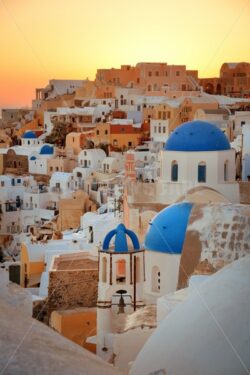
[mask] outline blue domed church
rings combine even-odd
[[[176,290],[178,281],[180,261],[186,234],[187,227],[193,206],[193,204],[189,202],[181,202],[169,206],[161,211],[151,220],[144,242],[144,246],[146,250],[145,254],[146,262],[145,260],[146,275],[147,275],[144,287],[144,293],[148,302],[154,303],[159,296],[165,295]]]
[[[228,140],[226,136],[216,125],[202,121],[192,121],[183,124],[175,129],[166,142],[164,148],[161,152],[161,173],[160,180],[163,184],[166,183],[176,187],[177,194],[182,195],[190,189],[195,187],[206,186],[215,190],[222,194],[231,202],[238,203],[239,199],[238,185],[235,181],[235,151],[231,148]]]
[[[135,231],[139,236],[141,241],[143,241],[148,223],[155,214],[165,207],[177,202],[188,201],[194,203],[200,203],[207,204],[211,202],[230,203],[239,203],[240,199],[239,189],[239,185],[235,178],[235,150],[231,148],[228,140],[226,136],[216,125],[202,121],[193,121],[184,123],[178,127],[171,133],[159,155],[159,176],[158,180],[151,184],[140,183],[131,181],[127,189],[125,196],[124,214],[126,225]]]

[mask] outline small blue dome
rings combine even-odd
[[[223,132],[215,125],[207,122],[201,121],[191,121],[183,124],[177,127],[169,137],[164,147],[165,150],[170,151],[221,151],[230,149],[230,144],[227,138]]]
[[[53,146],[45,145],[43,146],[42,147],[40,151],[40,155],[52,155],[54,151]]]
[[[31,156],[30,160],[36,160],[37,158],[35,156]]]
[[[140,245],[138,239],[136,235],[133,231],[127,229],[123,224],[119,224],[116,228],[116,229],[110,231],[106,236],[103,242],[103,250],[109,250],[110,244],[111,239],[115,236],[115,242],[114,251],[117,252],[128,252],[129,250],[128,244],[127,241],[127,236],[131,239],[133,247],[134,250],[138,250],[140,249]]]
[[[181,254],[184,241],[186,233],[186,230],[190,214],[193,204],[188,202],[180,202],[172,205],[164,209],[154,217],[150,224],[148,231],[147,231],[144,244],[146,249],[149,250],[172,254]]]
[[[22,138],[25,139],[36,139],[37,137],[35,133],[31,131],[26,131],[28,132],[25,132]]]

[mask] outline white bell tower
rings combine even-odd
[[[97,354],[106,360],[110,359],[113,353],[112,344],[112,337],[119,329],[119,325],[124,320],[124,316],[143,306],[144,306],[143,295],[143,286],[145,279],[145,256],[144,250],[140,248],[140,244],[136,235],[133,231],[127,229],[123,224],[119,224],[116,229],[109,232],[105,237],[102,248],[99,252],[99,277],[98,290],[97,313]],[[114,243],[110,243],[114,237]]]

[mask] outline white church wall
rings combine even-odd
[[[155,251],[145,251],[145,266],[146,280],[144,286],[145,299],[147,300],[147,303],[155,303],[158,298],[168,293],[176,291],[178,279],[180,259],[180,254],[171,254],[163,253]],[[157,275],[159,271],[160,275]]]

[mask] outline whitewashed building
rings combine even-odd
[[[54,147],[51,145],[45,144],[39,149],[41,150],[37,153],[34,152],[29,158],[29,173],[32,174],[40,174],[47,175],[48,171],[48,159],[53,158],[54,156]]]

